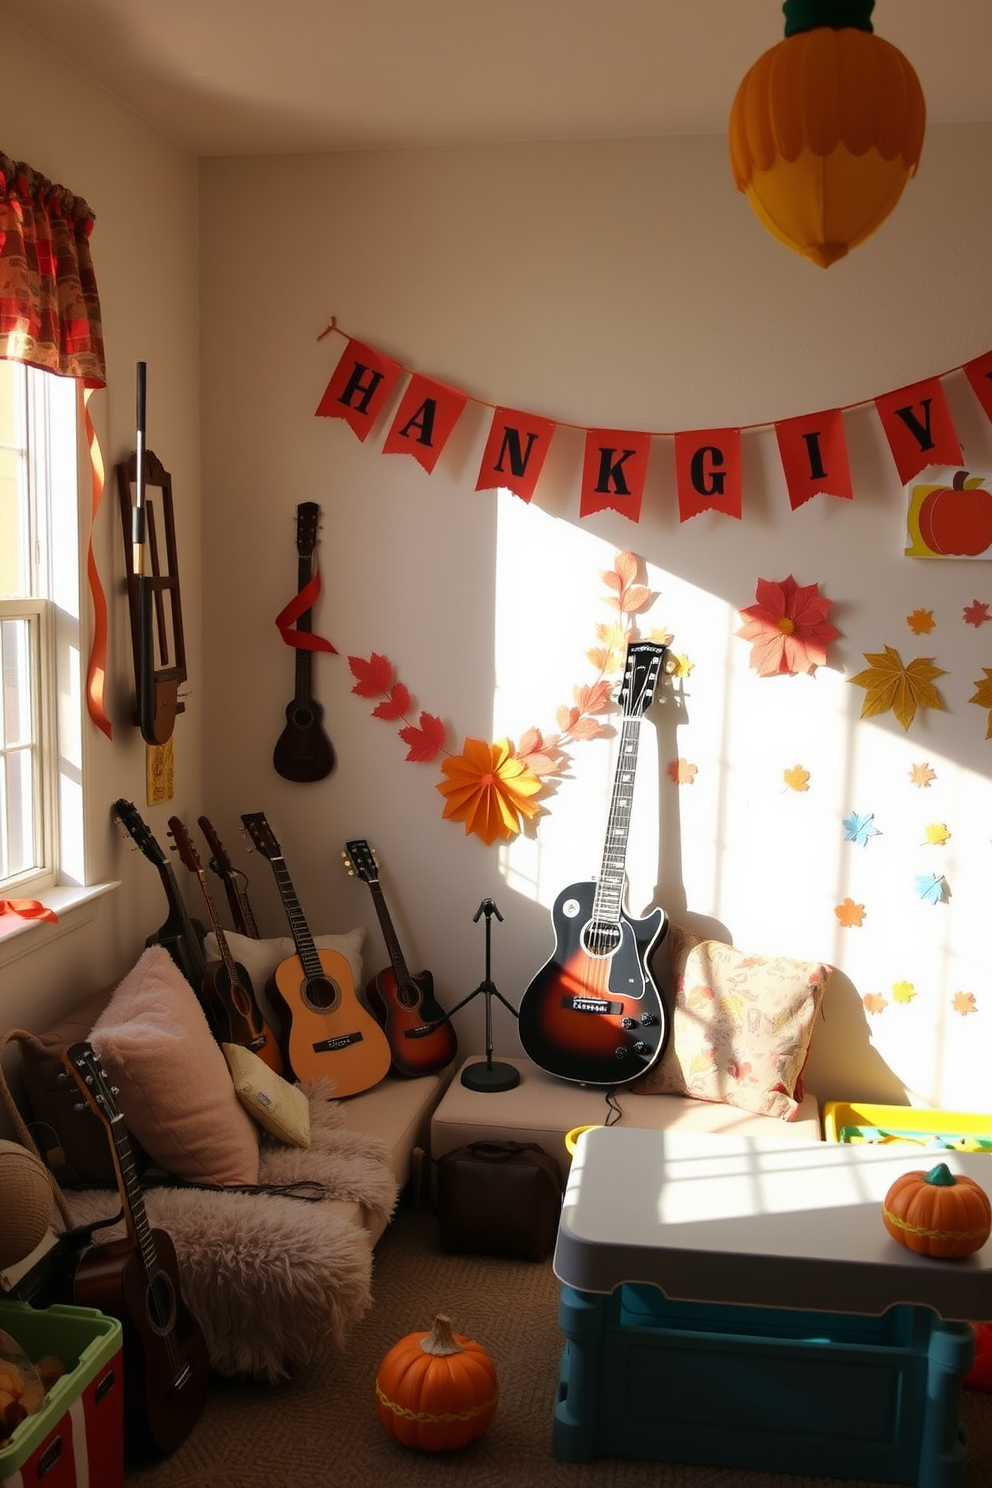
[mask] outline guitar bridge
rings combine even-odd
[[[316,1042],[312,1046],[315,1053],[332,1052],[340,1050],[362,1041],[363,1037],[362,1033],[358,1031]]]
[[[585,1013],[619,1015],[622,1011],[623,1004],[606,998],[599,998],[586,995],[564,995],[561,1000],[562,1007],[574,1011]]]

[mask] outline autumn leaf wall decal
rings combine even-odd
[[[983,667],[984,678],[974,681],[976,691],[968,701],[990,710],[987,725],[986,739],[992,738],[992,668]]]
[[[921,656],[904,665],[899,652],[886,644],[881,653],[863,653],[870,666],[849,679],[851,683],[867,689],[860,716],[866,718],[876,716],[891,709],[904,729],[908,730],[919,708],[944,711],[945,705],[933,682],[936,677],[945,675],[945,670],[933,665],[933,658]]]

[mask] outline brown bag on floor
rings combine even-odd
[[[542,1261],[551,1253],[555,1243],[564,1192],[558,1162],[535,1143],[480,1141],[458,1148],[440,1158],[437,1165],[437,1209],[442,1249],[453,1253],[490,1255]]]

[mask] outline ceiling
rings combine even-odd
[[[0,14],[12,16],[183,148],[204,156],[299,153],[425,145],[723,132],[739,80],[759,54],[783,37],[783,16],[778,0],[213,0],[0,0]],[[876,32],[902,49],[919,74],[932,122],[992,120],[992,4],[987,0],[878,0],[872,19]]]

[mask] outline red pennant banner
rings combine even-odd
[[[705,511],[712,510],[740,519],[742,512],[741,433],[737,428],[703,431],[679,432],[674,436],[680,522]]]
[[[300,617],[311,609],[321,592],[321,583],[319,571],[315,571],[310,579],[291,601],[278,614],[275,622],[285,643],[297,649],[326,652],[337,654],[337,649],[326,639],[317,634],[295,628]]]
[[[554,421],[534,415],[499,407],[495,410],[475,489],[480,490],[507,488],[526,502],[530,501],[545,461],[556,426]]]
[[[391,358],[355,340],[350,339],[316,410],[316,416],[343,419],[362,442],[366,439],[389,396],[402,370],[401,365]]]
[[[929,465],[961,465],[962,454],[945,394],[938,378],[932,378],[876,398],[874,402],[891,449],[901,481],[905,485]]]
[[[382,449],[383,453],[410,454],[428,473],[432,473],[442,451],[468,401],[467,394],[421,374],[414,373],[404,393]]]
[[[584,517],[606,509],[614,509],[635,522],[639,520],[646,476],[651,439],[649,434],[627,431],[592,429],[586,432],[579,515]]]
[[[992,351],[966,364],[963,370],[986,415],[992,420]]]
[[[854,499],[842,417],[839,409],[782,420],[774,425],[791,507],[793,511],[816,495],[826,494],[845,499]]]

